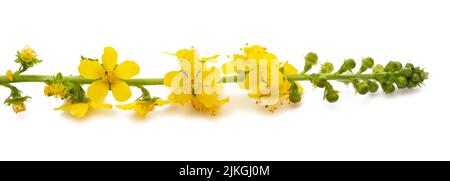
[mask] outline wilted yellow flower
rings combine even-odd
[[[68,90],[66,86],[65,86],[61,83],[56,83],[54,84],[46,85],[44,88],[44,94],[47,96],[54,96],[58,98],[63,98],[65,97]]]
[[[137,63],[128,60],[121,63],[117,65],[118,55],[115,49],[111,47],[104,48],[104,53],[102,57],[102,65],[97,61],[86,60],[82,60],[78,68],[80,75],[86,78],[97,80],[91,84],[88,89],[88,96],[97,102],[101,102],[107,95],[109,90],[111,89],[112,93],[116,100],[120,102],[125,101],[131,96],[131,91],[128,85],[124,80],[130,79],[131,78],[139,73],[140,69]]]
[[[291,82],[287,79],[287,75],[298,73],[297,69],[288,63],[287,62],[282,64],[275,55],[266,51],[266,48],[258,45],[248,46],[243,48],[243,54],[237,54],[233,55],[232,60],[222,66],[222,71],[226,74],[235,74],[242,79],[238,82],[240,87],[249,91],[249,97],[257,99],[257,103],[264,105],[272,111],[276,109],[276,105],[294,102],[293,100],[297,100],[303,91],[303,88],[296,82]],[[294,91],[296,99],[291,99]]]
[[[228,97],[224,99],[217,99],[218,95],[216,94],[199,94],[195,96],[192,96],[190,100],[193,108],[198,111],[210,113],[212,115],[216,115],[218,110],[219,110],[222,105],[229,102],[229,98]]]
[[[143,100],[137,100],[131,103],[122,105],[117,105],[118,108],[124,110],[134,110],[137,114],[141,116],[145,116],[151,111],[153,111],[155,106],[161,106],[165,105],[169,103],[169,101],[158,99],[152,99],[147,101]]]
[[[36,54],[35,50],[28,46],[26,46],[26,47],[22,49],[22,50],[19,54],[20,57],[23,61],[28,62],[32,61],[36,58],[37,54]]]
[[[97,103],[93,101],[83,102],[77,103],[73,103],[69,101],[57,108],[53,108],[56,110],[58,110],[69,111],[71,115],[76,117],[79,118],[84,117],[90,108],[98,109],[107,108],[109,109],[113,107],[112,106],[111,104]]]
[[[21,112],[26,111],[26,104],[25,106],[24,102],[16,102],[12,103],[12,108],[15,113],[17,113]]]
[[[170,88],[172,93],[169,95],[168,99],[172,102],[182,104],[191,103],[194,109],[205,112],[208,112],[215,115],[220,106],[228,102],[229,98],[220,99],[218,93],[224,88],[219,82],[221,81],[220,72],[217,68],[206,66],[207,62],[216,62],[217,55],[205,58],[200,58],[196,50],[194,49],[184,49],[177,51],[175,55],[178,59],[181,67],[181,71],[171,71],[166,74],[164,80],[164,85]]]
[[[13,76],[14,76],[11,70],[7,70],[6,75],[6,76],[9,81],[13,81]]]

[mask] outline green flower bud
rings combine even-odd
[[[413,71],[409,68],[405,68],[401,70],[400,73],[401,75],[407,77],[411,76],[412,72]]]
[[[402,68],[402,64],[400,62],[396,61],[391,61],[386,65],[384,70],[387,72],[394,72],[398,71]]]
[[[368,83],[369,89],[370,92],[373,93],[377,91],[379,87],[376,81],[369,80],[367,83]]]
[[[383,65],[379,64],[375,65],[373,68],[373,72],[377,73],[384,72],[384,68]]]
[[[367,57],[362,59],[362,64],[360,68],[359,73],[361,73],[365,71],[369,68],[372,68],[374,65],[374,61],[371,57]]]
[[[315,77],[313,82],[314,86],[321,88],[325,87],[328,82],[326,78],[323,76],[317,76]]]
[[[428,79],[428,73],[422,70],[421,71],[419,74],[419,75],[422,80],[422,81]]]
[[[300,93],[297,87],[298,86],[293,86],[290,91],[289,97],[289,101],[293,103],[297,103],[301,101],[302,96],[301,91]],[[293,83],[292,85],[294,85]]]
[[[383,83],[381,84],[382,88],[385,93],[389,94],[395,91],[395,87],[392,83],[388,82]]]
[[[359,82],[358,81],[355,85],[355,87],[358,93],[362,95],[368,94],[366,93],[369,92],[370,88],[367,82],[363,81]]]
[[[334,90],[330,91],[327,91],[326,95],[325,96],[326,100],[330,103],[332,103],[336,102],[339,98],[338,92]]]
[[[418,85],[416,84],[411,81],[409,81],[407,85],[407,87],[411,89],[412,88],[416,87]]]
[[[407,77],[401,76],[397,77],[396,76],[395,80],[394,80],[397,85],[397,86],[399,89],[404,88],[407,86],[408,82],[406,78]]]
[[[356,63],[353,59],[346,59],[343,64],[340,68],[337,73],[339,73],[339,74],[344,72],[352,70],[354,67],[355,69]]]
[[[414,65],[411,63],[407,63],[405,66],[405,68],[412,69],[414,68]]]
[[[412,74],[411,79],[412,82],[417,84],[421,82],[423,80],[419,77],[421,76],[417,73],[413,73],[415,74]]]
[[[329,73],[333,72],[334,68],[334,65],[330,62],[324,62],[326,63],[322,64],[320,72],[323,73]]]
[[[303,72],[305,72],[309,71],[312,67],[312,66],[317,64],[318,62],[318,58],[317,54],[313,52],[309,52],[305,57],[305,64]]]
[[[313,65],[316,65],[318,62],[318,56],[317,54],[313,52],[309,52],[305,57],[305,61]]]

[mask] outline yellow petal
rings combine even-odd
[[[106,70],[113,70],[115,67],[117,63],[118,58],[118,54],[116,50],[114,48],[110,47],[105,47],[104,49],[104,53],[102,57],[102,63]]]
[[[229,97],[226,98],[218,101],[217,101],[216,105],[222,105],[229,102]]]
[[[70,108],[71,104],[72,103],[66,103],[61,106],[53,109],[56,110],[66,110]]]
[[[76,117],[80,118],[86,115],[87,112],[89,107],[88,103],[75,103],[77,104],[72,104],[69,109],[69,110],[71,114],[72,115]]]
[[[105,71],[101,64],[98,61],[82,60],[78,67],[78,70],[81,76],[82,76],[89,79],[96,79],[101,78]]]
[[[217,61],[217,57],[219,57],[219,55],[215,55],[211,57],[204,57],[201,59],[203,63],[204,62],[211,62],[216,63]]]
[[[90,101],[89,104],[89,106],[95,109],[111,109],[112,107],[112,105],[110,104],[101,103],[101,102]]]
[[[287,62],[286,61],[283,65],[285,75],[286,74],[297,74],[298,72],[298,70],[293,66]]]
[[[297,82],[294,83],[298,86],[297,87],[299,92],[302,93],[303,93],[304,90],[302,86]]]
[[[116,105],[117,108],[124,110],[130,110],[134,109],[134,108],[136,104],[136,102],[132,102],[132,103],[120,105]]]
[[[199,94],[195,96],[198,98],[198,99],[204,106],[209,108],[210,107],[214,106],[217,101],[217,99],[216,101],[218,95],[215,93],[213,94]]]
[[[155,102],[157,106],[162,106],[170,103],[171,102],[167,100],[163,100],[159,99],[155,101]]]
[[[134,76],[138,74],[140,72],[140,68],[139,68],[138,64],[133,61],[124,61],[117,66],[115,70],[119,78],[124,79],[129,79]]]
[[[179,71],[173,71],[166,73],[164,79],[164,85],[168,87],[171,87],[172,86],[172,82],[173,78],[179,74],[181,72]]]
[[[180,104],[184,104],[188,102],[191,99],[192,95],[190,94],[173,94],[173,93],[169,95],[168,99],[172,102]]]
[[[117,80],[111,84],[111,88],[113,95],[117,101],[121,102],[125,101],[131,97],[131,91],[128,85],[128,84],[121,80]]]
[[[98,102],[103,102],[103,99],[107,96],[109,88],[109,85],[103,81],[102,80],[98,80],[94,82],[88,87],[87,95],[88,93],[88,97],[90,97],[93,101]]]

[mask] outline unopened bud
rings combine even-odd
[[[381,85],[384,92],[388,94],[389,94],[395,91],[395,87],[392,83],[386,82],[387,83],[382,83]]]
[[[363,81],[356,83],[356,89],[358,93],[363,95],[367,94],[367,93],[370,89],[370,88],[367,82]]]
[[[323,73],[329,73],[333,72],[334,68],[334,65],[330,62],[324,62],[326,63],[322,64],[320,72]]]
[[[376,92],[378,90],[379,86],[376,81],[369,80],[368,83],[369,87],[369,91],[372,93]]]
[[[360,73],[365,71],[369,68],[372,68],[374,65],[374,61],[371,57],[367,57],[362,59],[362,64],[359,71]]]

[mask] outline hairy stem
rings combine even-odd
[[[399,73],[390,73],[385,72],[381,73],[374,73],[358,74],[360,73],[352,74],[338,74],[332,73],[320,74],[328,80],[348,81],[354,79],[360,79],[365,80],[370,79],[374,79],[375,76],[380,75],[386,75],[388,74],[395,75]],[[5,75],[0,75],[0,84],[14,83],[27,82],[43,82],[46,80],[52,80],[54,76],[48,75],[14,75],[13,81],[9,81]],[[136,78],[134,79],[125,80],[128,84],[132,86],[149,85],[163,85],[163,78]],[[288,80],[299,81],[308,81],[312,78],[318,74],[305,74],[301,73],[299,74],[292,74],[287,76]],[[90,84],[95,80],[84,78],[80,76],[64,76],[64,79],[71,82],[82,84]],[[223,83],[231,83],[238,82],[238,76],[225,76],[221,78]]]

